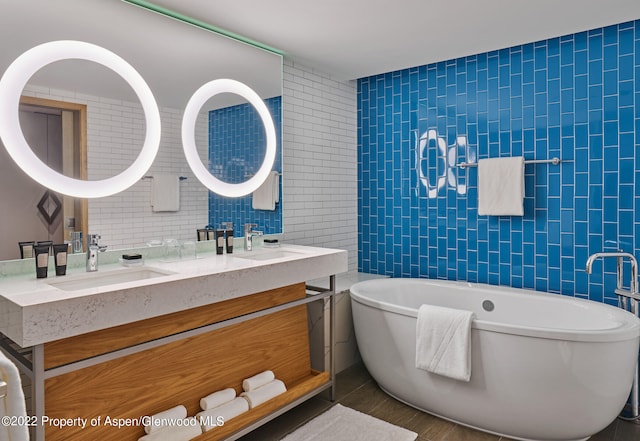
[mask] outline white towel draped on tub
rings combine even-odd
[[[180,203],[180,181],[179,176],[170,174],[155,174],[153,176],[151,202],[153,212],[174,212],[179,211]]]
[[[501,158],[481,159],[478,163],[478,215],[506,215],[523,216],[524,212],[523,204],[524,192],[524,157],[505,157]]]
[[[416,367],[430,372],[463,381],[469,381],[471,374],[471,324],[474,317],[474,312],[429,305],[421,305],[418,312],[416,331]]]
[[[26,405],[18,369],[1,351],[0,353],[0,381],[6,382],[6,396],[0,399],[0,418],[7,416],[10,417],[26,417]],[[27,424],[14,425],[0,424],[0,440],[15,441],[29,441],[29,433]]]

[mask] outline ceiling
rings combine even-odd
[[[640,1],[636,0],[407,0],[318,0],[314,1],[288,0],[150,0],[155,4],[211,24],[282,50],[289,58],[342,79],[353,79],[536,41],[632,20],[640,18]]]
[[[200,86],[215,78],[232,78],[247,84],[264,98],[282,95],[282,61],[280,56],[253,47],[116,0],[23,0],[0,0],[0,76],[21,53],[40,44],[57,40],[77,40],[101,46],[117,54],[134,67],[148,84],[160,106],[181,109]],[[135,102],[137,98],[130,87],[116,74],[99,64],[82,60],[65,60],[49,64],[36,72],[29,82],[30,85]],[[222,94],[215,98],[215,105],[222,107],[235,103],[237,98],[230,94]]]
[[[541,40],[640,18],[640,0],[401,0],[390,6],[390,0],[240,0],[149,0],[148,2],[279,49],[290,59],[340,79],[348,80]],[[22,0],[0,0],[0,73],[22,52],[40,43],[57,39],[75,39],[91,42],[110,49],[132,63],[150,85],[160,104],[181,109],[195,89],[212,78],[233,78],[250,85],[263,97],[279,96],[282,85],[280,57],[128,4],[120,0]],[[47,68],[46,74],[57,88],[65,90],[91,91],[94,95],[118,97],[133,93],[129,89],[114,90],[123,82],[106,69],[86,63],[78,68],[70,68],[72,61]],[[221,99],[219,105],[230,104]]]

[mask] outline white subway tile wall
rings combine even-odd
[[[356,99],[357,81],[343,81],[286,59],[284,63],[283,116],[283,157],[284,240],[289,243],[345,249],[349,251],[349,270],[357,269],[357,129],[356,123],[357,109]]]

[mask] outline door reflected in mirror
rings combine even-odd
[[[12,160],[4,149],[0,149],[0,184],[4,190],[0,195],[0,202],[3,207],[10,207],[0,230],[0,260],[17,259],[22,257],[18,242],[33,241],[52,241],[59,244],[70,240],[72,231],[79,231],[86,235],[87,222],[87,206],[86,201],[56,194],[29,178]],[[77,179],[86,178],[86,106],[40,98],[22,97],[19,113],[21,130],[35,154],[55,171]]]

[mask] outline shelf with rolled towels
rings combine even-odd
[[[230,420],[286,392],[286,387],[281,380],[276,379],[272,371],[268,370],[243,380],[243,392],[237,397],[235,388],[228,388],[217,391],[200,399],[200,406],[202,411],[194,416],[201,424],[203,433],[228,424]]]
[[[270,371],[264,371],[243,381],[243,392],[238,396],[234,388],[226,388],[207,395],[200,400],[201,411],[194,416],[188,418],[186,406],[180,405],[152,415],[145,419],[145,435],[139,438],[138,441],[177,441],[222,439],[254,419],[265,415],[281,407],[284,402],[288,402],[297,397],[301,399],[303,392],[312,390],[328,380],[327,373],[314,373],[309,377],[298,383],[290,390]]]
[[[270,418],[270,415],[278,415],[291,408],[303,402],[314,395],[330,381],[330,373],[311,370],[307,376],[289,384],[285,391],[274,396],[263,402],[251,407],[245,396],[238,396],[231,401],[221,404],[216,408],[205,410],[195,416],[201,415],[203,424],[203,434],[193,439],[195,441],[207,441],[236,439],[256,428],[263,423],[265,418]],[[222,412],[231,412],[236,411],[245,404],[234,400],[243,400],[250,408],[246,411],[240,412],[231,418],[224,418],[224,424],[215,426],[217,416],[224,416]],[[202,399],[211,399],[211,395]],[[204,425],[210,424],[209,429]],[[259,390],[254,388],[253,392]]]

